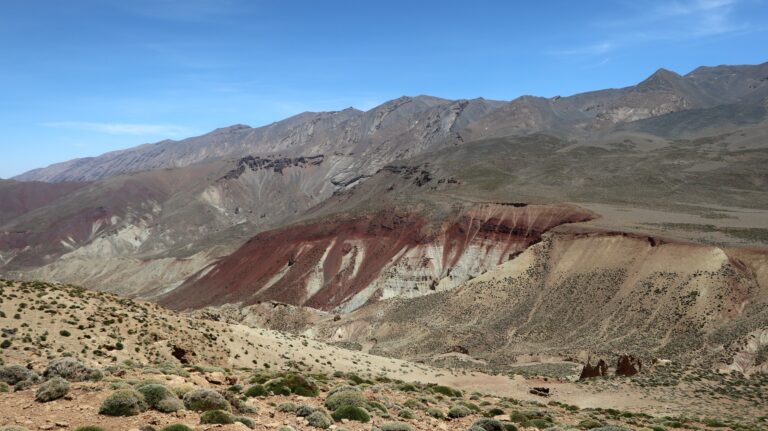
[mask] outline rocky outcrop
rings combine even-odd
[[[476,206],[443,221],[437,227],[418,215],[403,213],[383,212],[371,215],[298,225],[259,234],[230,256],[222,260],[162,299],[162,303],[175,308],[197,308],[209,305],[243,302],[245,306],[260,301],[273,300],[295,305],[304,305],[325,310],[337,309],[348,311],[377,300],[395,297],[414,297],[450,289],[506,261],[540,240],[543,233],[562,224],[589,220],[595,216],[590,212],[571,205],[540,205],[516,206],[485,204]]]
[[[316,326],[314,333],[323,340],[362,342],[376,338],[375,354],[430,361],[459,344],[475,359],[485,361],[488,367],[503,369],[532,355],[576,357],[586,351],[600,358],[609,358],[613,367],[619,354],[630,351],[635,358],[663,357],[678,363],[715,363],[725,357],[730,362],[736,348],[743,352],[735,366],[750,368],[757,358],[766,358],[762,333],[755,332],[739,345],[735,344],[756,328],[764,328],[768,298],[768,252],[727,250],[716,247],[664,241],[648,241],[646,236],[601,232],[572,232],[586,228],[576,224],[545,234],[542,240],[506,262],[452,290],[410,299],[399,298],[367,305],[347,315],[339,322],[325,321]],[[640,371],[640,364],[630,359],[628,363]]]
[[[640,359],[635,357],[631,355],[621,355],[618,359],[615,374],[618,376],[625,376],[627,377],[635,375],[642,371],[642,363]]]
[[[239,160],[236,168],[230,171],[220,179],[227,180],[238,179],[247,169],[254,171],[265,169],[270,169],[277,173],[282,174],[284,169],[290,167],[296,167],[303,168],[309,166],[316,166],[321,164],[324,159],[324,155],[316,155],[316,156],[285,158],[262,158],[258,156],[248,156]]]
[[[591,360],[588,360],[584,366],[580,375],[579,380],[583,380],[591,378],[601,377],[605,377],[608,372],[608,365],[604,360],[600,359],[595,365],[591,365]]]

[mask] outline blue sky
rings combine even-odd
[[[763,63],[768,60],[768,6],[765,0],[585,1],[515,2],[511,1],[317,0],[294,1],[200,0],[0,0],[0,178],[52,163],[169,138],[178,139],[236,123],[258,126],[307,110],[336,110],[351,106],[364,110],[397,96],[427,94],[449,98],[511,99],[524,94],[551,96],[635,84],[661,66],[683,74],[700,65]]]

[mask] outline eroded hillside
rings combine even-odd
[[[395,297],[414,297],[450,289],[510,259],[541,239],[542,234],[559,225],[590,220],[595,214],[578,207],[569,205],[482,204],[459,210],[444,220],[430,220],[417,213],[382,212],[353,218],[339,217],[330,221],[302,224],[258,235],[239,250],[201,273],[185,285],[163,298],[160,303],[179,309],[234,303],[248,305],[264,300],[274,300],[321,309],[351,310],[377,300]]]

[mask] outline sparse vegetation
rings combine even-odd
[[[148,407],[144,399],[142,394],[134,390],[125,389],[114,392],[103,401],[99,410],[99,414],[110,416],[133,416],[145,411]]]
[[[54,377],[39,386],[35,395],[35,399],[39,402],[49,402],[64,397],[69,392],[70,386],[69,382],[60,377]]]

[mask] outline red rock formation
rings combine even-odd
[[[578,380],[584,380],[589,378],[602,377],[606,376],[608,369],[608,365],[604,360],[600,359],[595,366],[592,366],[589,359],[585,365]]]
[[[478,206],[453,219],[444,221],[439,228],[428,228],[428,221],[413,215],[385,212],[348,219],[340,219],[292,226],[259,234],[230,256],[226,257],[194,279],[162,298],[161,303],[177,309],[195,308],[209,305],[242,302],[245,306],[260,301],[271,300],[329,310],[354,300],[352,309],[399,289],[410,295],[425,294],[436,289],[441,280],[463,281],[460,277],[469,277],[505,261],[539,240],[544,232],[563,223],[589,220],[594,216],[588,211],[569,205],[548,205],[512,206],[489,204]],[[388,293],[377,285],[368,290],[375,282],[387,287]]]
[[[630,355],[621,355],[617,362],[616,371],[616,375],[621,376],[632,376],[637,374],[642,371],[642,364],[639,358],[635,358],[634,356]]]

